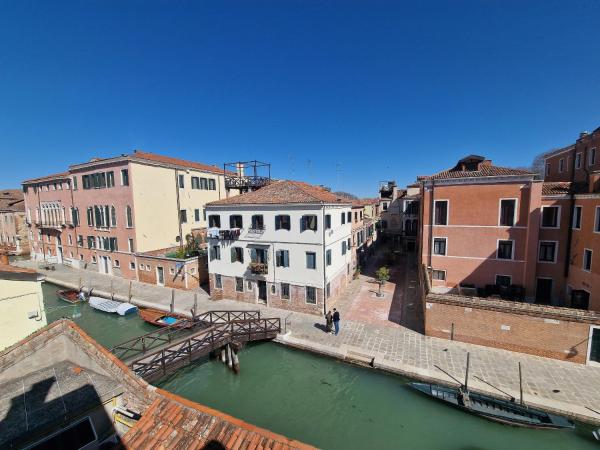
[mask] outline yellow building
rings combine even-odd
[[[6,265],[7,258],[0,263],[0,331],[0,351],[10,346],[33,333],[47,324],[46,316],[43,307],[43,297],[41,285],[44,276],[32,270]]]

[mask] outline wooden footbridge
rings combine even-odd
[[[281,330],[280,318],[260,318],[260,311],[210,311],[171,326],[162,328],[122,343],[114,347],[111,352],[125,363],[137,374],[150,382],[159,379],[181,367],[229,344],[270,339],[274,338]]]

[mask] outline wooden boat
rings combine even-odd
[[[182,315],[171,313],[167,313],[163,311],[155,309],[149,308],[142,308],[138,310],[138,314],[141,319],[153,325],[163,327],[176,325],[179,323],[185,326],[182,322],[187,322],[188,319]]]
[[[449,387],[427,383],[409,383],[410,387],[428,396],[436,399],[461,410],[498,422],[522,427],[551,429],[574,428],[574,424],[565,417],[546,412],[538,409],[530,408],[523,403],[522,386],[521,364],[518,365],[519,369],[520,401],[516,403],[515,399],[505,392],[480,378],[476,378],[505,395],[509,396],[510,400],[498,399],[488,395],[472,392],[468,389],[469,371],[469,354],[467,352],[466,371],[464,384],[438,366],[436,367],[458,383],[460,387]]]
[[[62,300],[73,304],[82,302],[83,300],[80,295],[80,291],[72,289],[63,289],[56,291],[56,295]]]
[[[93,296],[89,298],[89,305],[93,308],[104,312],[111,313],[117,313],[123,316],[136,311],[137,310],[137,306],[127,303],[119,302],[99,297]]]
[[[501,400],[485,395],[472,392],[468,392],[468,396],[464,395],[460,388],[455,388],[426,383],[409,383],[410,387],[420,392],[464,411],[498,422],[518,426],[533,428],[547,428],[551,429],[574,428],[574,424],[564,417],[538,410],[506,400]]]

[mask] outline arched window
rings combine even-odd
[[[114,206],[111,206],[111,213],[110,211],[111,217],[111,225],[112,227],[116,227],[117,225],[117,221],[116,210]]]
[[[127,206],[126,209],[126,225],[128,228],[132,228],[133,226],[132,210],[130,206]]]

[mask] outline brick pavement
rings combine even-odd
[[[375,367],[413,377],[448,383],[450,379],[434,366],[439,366],[459,379],[464,377],[466,353],[471,353],[471,374],[480,377],[518,398],[518,361],[523,365],[523,390],[526,403],[540,407],[569,414],[584,420],[600,424],[600,417],[584,407],[600,410],[600,368],[555,360],[503,350],[425,336],[397,323],[387,324],[380,304],[376,314],[370,316],[368,305],[371,298],[365,292],[373,288],[366,274],[350,284],[343,299],[338,303],[342,316],[341,332],[337,337],[323,332],[323,319],[315,316],[228,300],[212,302],[205,292],[197,291],[199,312],[211,309],[261,309],[264,316],[279,317],[285,322],[285,332],[276,339],[281,343],[348,360],[368,362],[373,358]],[[57,271],[47,272],[49,281],[76,286],[81,275],[85,283],[108,291],[112,288],[118,295],[127,296],[129,281],[100,274],[57,266]],[[388,298],[388,312],[393,308],[406,308],[410,304],[418,303],[416,284],[417,276],[415,266],[404,260],[397,273],[401,275],[394,278],[393,287],[401,305]],[[171,289],[132,282],[134,301],[141,304],[168,309],[171,297]],[[176,291],[175,303],[177,311],[188,312],[194,301],[194,292]],[[496,395],[492,389],[471,377],[470,384],[473,388]],[[20,266],[36,267],[32,262],[19,262]]]

